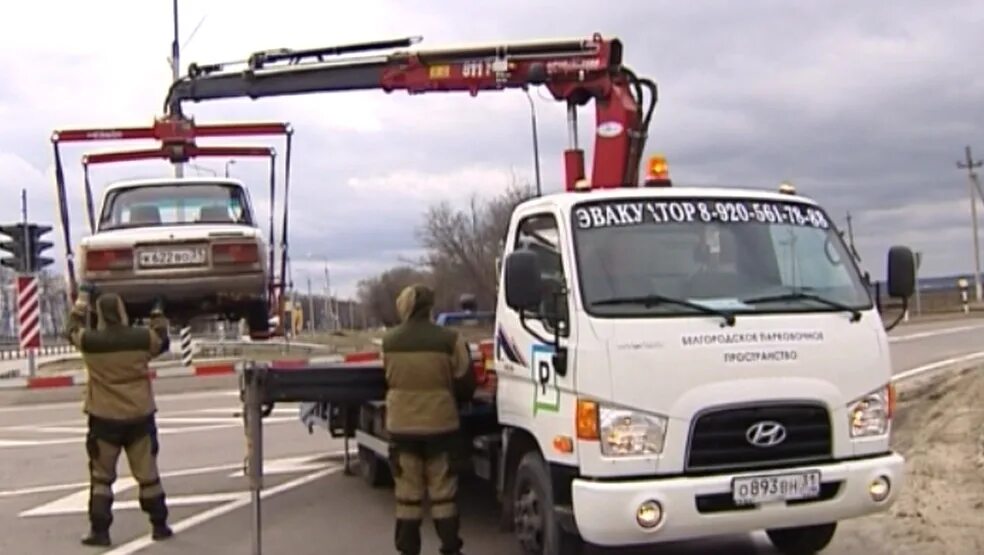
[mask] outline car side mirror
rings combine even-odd
[[[914,294],[915,286],[915,255],[909,248],[901,246],[894,246],[888,252],[888,293],[890,297],[907,299]]]
[[[542,302],[542,279],[539,259],[535,253],[529,250],[521,249],[510,253],[505,260],[505,289],[506,305],[515,310],[537,310]]]

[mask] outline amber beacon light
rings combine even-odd
[[[647,164],[647,171],[645,183],[645,187],[669,187],[673,184],[670,179],[668,165],[665,157],[661,154],[657,154],[650,157]]]

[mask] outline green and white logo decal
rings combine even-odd
[[[534,344],[531,353],[531,368],[534,387],[534,415],[541,411],[558,412],[560,403],[560,392],[557,382],[557,378],[553,362],[554,348],[548,345],[540,345]]]

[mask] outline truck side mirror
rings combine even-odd
[[[540,263],[539,259],[535,253],[526,249],[521,249],[510,253],[505,260],[505,289],[506,305],[515,310],[537,310],[542,302],[542,281]]]
[[[888,293],[890,297],[906,299],[913,295],[915,287],[915,256],[909,248],[901,246],[893,246],[888,253]]]

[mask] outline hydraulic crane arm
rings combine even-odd
[[[238,97],[256,98],[335,91],[381,90],[387,93],[401,89],[411,94],[431,92],[477,92],[545,86],[555,99],[568,104],[570,145],[565,154],[566,188],[571,191],[585,175],[583,153],[577,141],[576,108],[594,100],[596,105],[596,141],[590,186],[597,188],[637,186],[640,161],[656,99],[656,86],[650,79],[641,79],[622,64],[622,43],[617,39],[605,39],[596,34],[590,40],[558,40],[426,50],[406,49],[420,41],[419,37],[306,50],[279,50],[258,52],[243,61],[206,65],[191,64],[187,75],[171,85],[164,107],[171,118],[183,119],[182,103]],[[643,114],[644,89],[650,93],[648,106]]]

